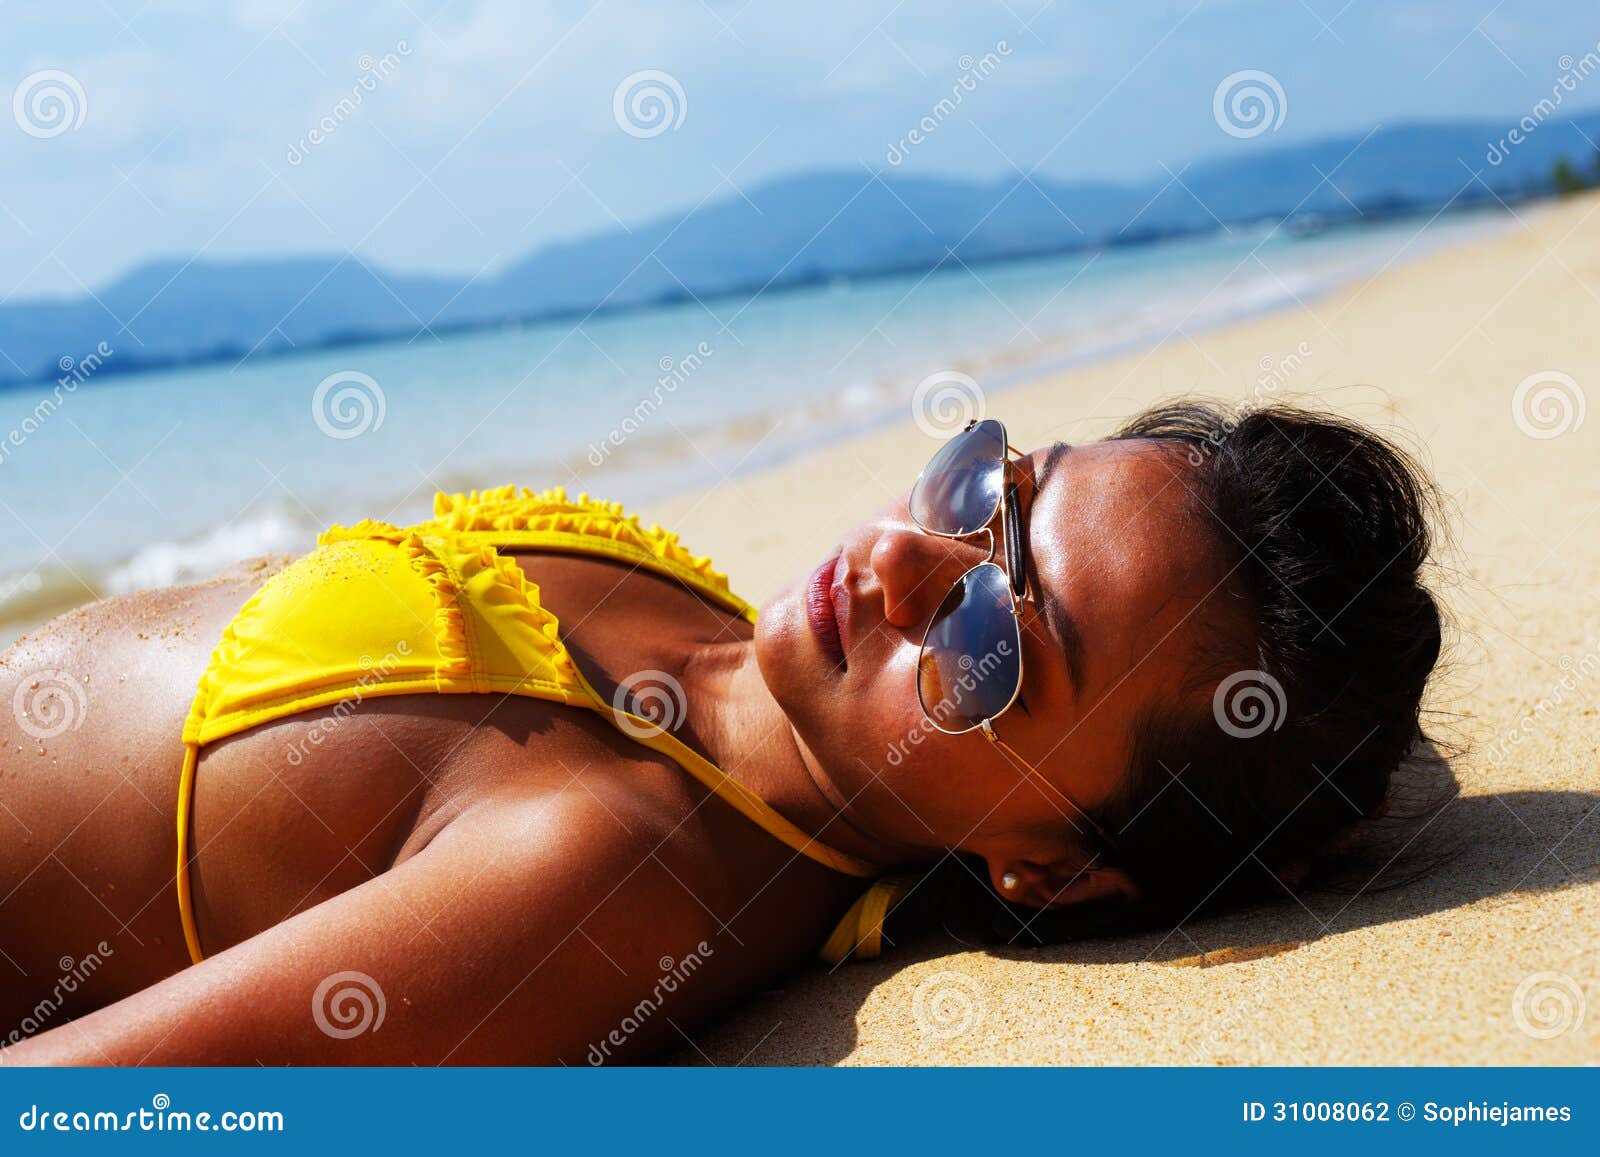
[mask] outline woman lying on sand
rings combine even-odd
[[[1011,452],[998,421],[981,422],[945,445],[911,491],[847,536],[834,554],[755,614],[705,561],[605,504],[509,490],[439,497],[435,519],[408,529],[373,522],[331,530],[305,559],[91,605],[18,642],[0,661],[0,697],[15,707],[0,759],[6,838],[0,845],[0,1025],[9,1063],[596,1063],[644,1058],[806,962],[876,953],[885,910],[952,852],[986,876],[999,906],[1032,936],[1090,912],[1132,925],[1280,896],[1386,800],[1392,774],[1419,736],[1419,702],[1440,648],[1440,614],[1418,575],[1428,553],[1427,484],[1404,453],[1352,422],[1281,406],[1240,414],[1184,403],[1148,411],[1103,442]]]

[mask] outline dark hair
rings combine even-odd
[[[1183,401],[1150,409],[1124,425],[1113,438],[1158,440],[1183,455],[1196,514],[1215,528],[1229,577],[1213,597],[1239,604],[1254,636],[1221,644],[1190,674],[1200,702],[1153,709],[1135,724],[1127,786],[1099,819],[1115,836],[1119,861],[1158,909],[1178,915],[1269,898],[1313,875],[1319,859],[1359,822],[1380,813],[1396,771],[1422,738],[1420,700],[1441,651],[1441,612],[1420,577],[1430,555],[1433,491],[1420,466],[1409,453],[1358,423],[1327,413],[1276,404],[1230,413],[1210,404]]]
[[[1240,410],[1187,400],[1155,406],[1128,421],[1111,438],[1152,440],[1168,448],[1198,517],[1213,527],[1227,577],[1201,606],[1209,638],[1177,701],[1159,704],[1134,722],[1125,788],[1094,816],[1114,842],[1100,853],[1138,883],[1143,899],[1037,912],[986,903],[980,936],[1040,943],[1181,921],[1198,914],[1284,897],[1286,889],[1318,881],[1319,867],[1390,801],[1395,773],[1422,738],[1421,697],[1441,651],[1441,614],[1421,577],[1430,555],[1435,496],[1423,470],[1409,453],[1358,423],[1327,413],[1278,404]]]

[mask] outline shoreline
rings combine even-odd
[[[620,502],[641,514],[656,503],[685,498],[727,479],[742,479],[791,465],[864,435],[887,432],[904,423],[911,391],[881,380],[868,396],[826,393],[797,408],[750,413],[718,424],[649,432],[635,439],[599,475],[585,471],[580,450],[535,456],[522,467],[464,474],[443,470],[436,480],[446,489],[469,489],[510,480],[531,486],[558,485]],[[0,647],[60,613],[105,596],[202,579],[250,555],[306,551],[324,527],[305,510],[270,503],[250,520],[238,519],[185,538],[147,542],[132,553],[103,559],[74,558],[0,575]],[[983,395],[1005,397],[1055,377],[1150,352],[1172,337],[1176,304],[1166,313],[1127,320],[1119,332],[1064,336],[1035,342],[1022,350],[979,350],[952,360],[944,372],[980,379]],[[1209,297],[1187,302],[1175,325],[1191,338],[1212,335],[1329,298],[1372,273],[1362,254],[1352,269],[1319,270],[1295,289],[1278,281],[1279,292],[1259,301],[1226,301],[1206,311]],[[1417,221],[1418,229],[1384,268],[1424,259],[1431,253],[1470,247],[1511,227],[1505,212],[1474,207],[1449,215],[1447,236],[1427,236],[1443,214]],[[432,493],[413,493],[395,506],[420,516]],[[91,379],[84,388],[122,389],[128,384]],[[1358,226],[1343,225],[1332,231],[1361,238]],[[1280,226],[1263,230],[1258,247],[1282,230]],[[945,400],[965,405],[959,391]],[[1421,253],[1405,252],[1421,238]]]
[[[232,362],[234,370],[249,365],[343,351],[410,345],[427,335],[443,338],[534,328],[599,317],[612,318],[676,306],[719,303],[812,290],[841,281],[861,285],[919,274],[930,277],[956,272],[949,261],[933,265],[884,266],[865,273],[842,275],[816,274],[775,283],[742,285],[700,294],[686,293],[648,300],[570,308],[535,314],[505,316],[479,321],[432,325],[417,329],[336,334],[320,342],[288,348],[255,349],[219,348],[201,356],[129,362],[126,356],[95,374],[100,381],[208,370]],[[1133,236],[1091,244],[1018,251],[959,259],[955,263],[968,268],[1012,266],[1062,257],[1127,250],[1188,241],[1201,241],[1234,230],[1225,224],[1218,228]],[[1419,206],[1381,215],[1336,218],[1307,224],[1286,217],[1271,226],[1297,237],[1326,236],[1400,222],[1505,212],[1497,202],[1482,200],[1459,205]],[[59,378],[41,373],[40,377],[0,377],[0,395],[55,385]],[[1549,195],[1535,195],[1510,203],[1513,210],[1547,201]],[[1251,222],[1233,222],[1240,231],[1250,228]],[[26,305],[55,303],[27,301]]]

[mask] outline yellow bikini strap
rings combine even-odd
[[[589,706],[633,740],[671,759],[729,805],[759,827],[795,851],[824,866],[844,874],[862,877],[876,877],[883,871],[882,867],[824,844],[781,815],[756,793],[729,775],[650,719],[617,709],[600,695],[580,669],[574,665],[573,672],[587,698]]]
[[[194,911],[190,886],[189,857],[189,841],[192,813],[193,789],[200,747],[197,743],[185,743],[186,752],[179,782],[176,825],[177,843],[176,886],[182,927],[191,962],[198,965],[203,959]]]
[[[863,877],[876,877],[883,871],[882,867],[824,844],[781,815],[757,794],[646,718],[616,710],[590,690],[594,709],[618,722],[625,720],[632,725],[627,732],[635,741],[671,759],[725,802],[769,834],[805,857],[842,874]]]
[[[881,953],[883,925],[888,912],[911,887],[914,878],[907,876],[888,876],[879,880],[856,901],[824,945],[819,955],[828,964],[837,965],[853,953],[858,959],[875,958]]]

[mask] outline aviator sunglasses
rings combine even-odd
[[[1027,771],[1110,843],[1101,827],[1047,778],[998,737],[992,724],[1018,700],[1023,682],[1021,603],[1033,601],[1024,567],[1025,545],[1012,456],[1023,457],[1008,441],[1004,425],[995,419],[972,420],[934,455],[910,491],[909,514],[924,533],[954,539],[987,538],[990,558],[961,574],[936,610],[923,636],[917,668],[917,694],[929,724],[948,735],[962,735],[978,729],[1015,764]],[[1004,564],[994,561],[998,544]],[[997,545],[995,522],[1001,527]]]

